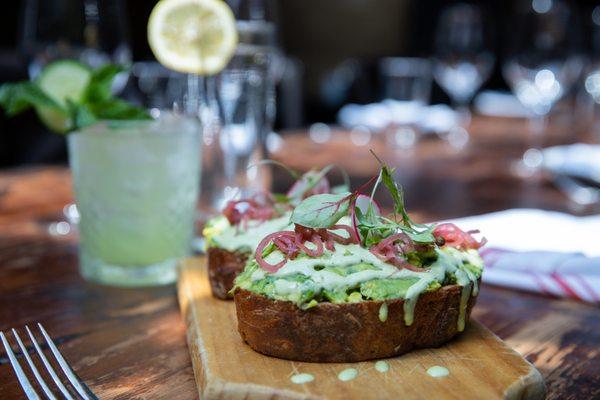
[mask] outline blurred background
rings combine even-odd
[[[585,78],[589,77],[600,49],[600,9],[597,2],[582,0],[554,4],[553,0],[515,1],[479,1],[470,5],[438,0],[330,0],[242,1],[230,0],[232,7],[249,19],[267,19],[276,25],[276,42],[281,55],[277,92],[277,115],[275,125],[277,131],[307,127],[316,122],[349,126],[364,125],[370,129],[380,129],[388,115],[381,116],[374,107],[369,110],[347,109],[340,115],[344,105],[377,103],[387,98],[402,100],[418,100],[430,104],[450,104],[459,109],[472,105],[482,113],[526,113],[513,98],[505,96],[515,84],[508,65],[515,52],[529,51],[525,42],[535,32],[520,32],[534,27],[524,25],[533,18],[528,12],[540,15],[556,13],[566,21],[549,21],[548,34],[565,35],[555,46],[568,46],[570,50],[557,48],[564,61],[574,53],[584,58],[574,63],[557,102],[589,118],[594,98],[594,84],[600,88],[600,79],[592,80],[586,93]],[[134,65],[122,95],[151,107],[163,97],[166,90],[155,78],[165,73],[154,61],[146,40],[147,18],[155,2],[146,0],[19,0],[6,3],[0,16],[0,82],[23,79],[36,74],[40,58],[53,56],[70,43],[97,43],[99,52],[86,56],[91,63],[100,62],[103,57]],[[32,114],[9,120],[0,115],[0,166],[7,166],[35,163],[66,162],[64,141],[46,131]],[[500,101],[505,110],[490,110],[490,102]],[[420,57],[424,60],[387,59],[390,57]],[[453,118],[441,107],[440,118]],[[409,109],[399,109],[399,113],[415,114]],[[436,56],[446,65],[434,65]],[[412,117],[396,115],[398,121]],[[555,32],[562,27],[569,32]],[[398,139],[410,142],[410,137]],[[255,15],[249,15],[253,6]]]
[[[523,185],[538,184],[540,170],[551,173],[550,181],[578,208],[598,203],[597,179],[586,164],[597,159],[597,148],[581,145],[541,151],[560,144],[597,142],[600,135],[600,63],[600,4],[593,1],[539,0],[456,2],[433,0],[228,0],[238,19],[242,42],[269,46],[274,56],[269,62],[269,83],[264,125],[268,130],[261,133],[267,153],[301,170],[333,161],[349,169],[354,177],[368,176],[376,171],[367,150],[371,147],[400,167],[403,184],[419,181],[412,190],[430,193],[445,181],[461,178],[455,192],[460,193],[466,181],[474,185],[494,180],[493,195],[481,197],[482,204],[467,203],[452,214],[491,210],[508,206],[548,206],[530,189],[511,201],[493,207],[497,195],[513,188],[515,175]],[[119,78],[115,89],[121,96],[154,110],[172,107],[186,87],[185,78],[157,64],[147,44],[146,23],[155,0],[20,0],[7,3],[0,17],[0,82],[36,77],[43,65],[56,58],[75,57],[92,66],[110,61],[132,65],[130,71]],[[65,142],[61,136],[49,133],[31,112],[9,120],[0,113],[0,167],[67,162]],[[220,96],[224,99],[235,87],[235,76],[222,75]],[[434,202],[427,209],[441,207]],[[575,166],[564,160],[576,160]]]
[[[36,321],[62,326],[67,338],[108,338],[95,348],[127,348],[133,336],[146,338],[134,347],[176,353],[176,340],[182,333],[171,289],[121,293],[83,284],[74,272],[77,258],[81,205],[87,202],[93,221],[108,227],[107,234],[92,236],[101,230],[89,229],[91,239],[106,239],[106,246],[95,246],[114,257],[114,244],[132,257],[144,259],[155,250],[168,253],[175,229],[196,222],[197,230],[229,200],[271,187],[276,193],[286,193],[294,182],[288,173],[271,165],[248,168],[266,156],[301,172],[335,163],[346,170],[355,189],[379,172],[379,165],[369,150],[396,170],[394,178],[404,186],[407,208],[416,222],[452,221],[465,230],[480,230],[489,243],[481,252],[485,262],[484,286],[473,314],[541,370],[547,381],[550,398],[592,398],[597,391],[600,282],[600,0],[486,0],[474,2],[431,0],[226,0],[234,11],[240,42],[229,65],[215,77],[185,76],[157,64],[147,40],[148,16],[158,0],[4,0],[0,14],[0,84],[37,78],[45,65],[54,60],[72,58],[95,68],[109,62],[131,66],[114,80],[113,93],[148,109],[154,118],[169,110],[191,113],[203,123],[201,197],[197,209],[177,213],[196,186],[187,182],[200,150],[174,156],[175,178],[161,179],[169,172],[158,163],[138,164],[131,172],[155,184],[121,174],[131,156],[155,150],[164,157],[166,149],[131,145],[134,151],[96,152],[124,160],[122,164],[93,160],[94,150],[70,152],[75,165],[101,166],[78,176],[89,194],[75,206],[65,136],[48,131],[33,110],[9,119],[0,109],[0,294],[23,307],[3,307],[6,325]],[[125,364],[116,369],[111,360],[97,382],[115,392],[110,377],[132,376],[131,357],[121,357]],[[138,370],[153,372],[144,383],[173,376],[172,363]],[[383,189],[375,198],[385,211],[394,205]],[[576,299],[583,304],[561,302],[519,291]],[[334,187],[343,181],[336,168],[327,175]],[[164,359],[149,352],[141,361]],[[11,373],[0,374],[0,381],[14,380]],[[119,238],[121,229],[131,236],[131,242]],[[148,336],[149,327],[156,325],[159,335]],[[111,335],[93,333],[111,326]],[[195,250],[203,249],[201,237],[196,239]],[[149,302],[147,307],[131,307],[138,302]],[[87,376],[97,375],[95,364]]]

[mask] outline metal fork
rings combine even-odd
[[[32,332],[28,326],[25,327],[31,341],[41,361],[50,377],[65,399],[70,400],[80,399],[89,400],[95,400],[99,399],[93,393],[75,374],[60,353],[58,349],[42,325],[38,323],[37,325],[53,355],[56,362],[60,367],[69,383],[71,387],[76,393],[67,389],[46,357]],[[4,333],[0,331],[0,337],[14,371],[21,386],[29,400],[40,400],[39,396],[23,370]],[[48,399],[52,400],[56,400],[57,398],[48,386],[39,372],[16,330],[12,328],[12,332],[19,346],[21,353],[24,357],[40,387]]]

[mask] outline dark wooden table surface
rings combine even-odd
[[[5,331],[37,322],[44,324],[76,371],[102,399],[195,399],[197,395],[174,287],[143,289],[118,289],[99,286],[82,281],[77,272],[77,236],[57,237],[48,234],[48,223],[61,218],[61,209],[71,198],[70,176],[65,168],[41,167],[0,172],[0,330]],[[421,221],[493,211],[514,207],[536,207],[586,214],[599,212],[598,207],[583,209],[574,206],[544,178],[536,179],[518,177],[510,170],[510,160],[519,155],[523,148],[524,126],[522,121],[476,118],[472,126],[472,140],[467,148],[459,153],[437,140],[425,139],[412,151],[396,151],[379,138],[362,149],[350,144],[347,133],[337,132],[329,143],[318,145],[310,142],[305,135],[290,135],[275,156],[302,170],[313,164],[322,165],[333,161],[346,167],[357,183],[376,171],[376,165],[366,151],[370,147],[398,169],[398,176],[406,187],[408,205]],[[592,305],[552,298],[484,285],[473,315],[534,363],[546,379],[549,399],[585,399],[600,398],[600,310]],[[0,350],[0,399],[22,399],[23,395],[4,353]],[[574,140],[572,129],[566,124],[567,130],[558,129],[557,142]],[[276,174],[275,186],[286,186],[283,178]]]

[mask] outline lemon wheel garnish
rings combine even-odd
[[[168,68],[185,73],[192,73],[202,75],[211,75],[220,72],[227,64],[235,52],[238,41],[238,36],[234,16],[228,5],[223,0],[160,0],[152,11],[148,24],[148,40],[151,48],[158,61]]]

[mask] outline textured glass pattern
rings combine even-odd
[[[157,121],[147,122],[104,124],[89,128],[69,136],[69,152],[77,205],[81,218],[80,225],[81,265],[84,276],[100,281],[125,280],[110,283],[128,285],[151,284],[153,279],[164,281],[164,277],[149,278],[144,276],[143,267],[152,272],[152,266],[170,264],[189,254],[198,192],[200,160],[200,128],[195,120],[170,116]],[[104,264],[109,272],[101,277]],[[160,275],[165,268],[159,268],[155,273]]]

